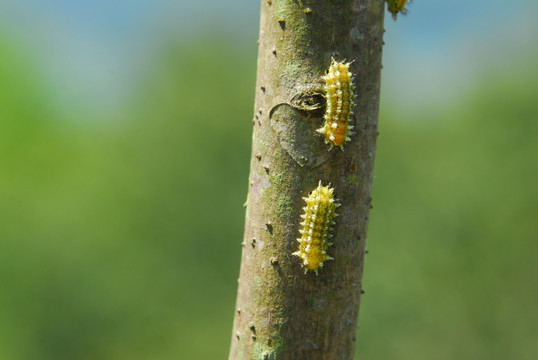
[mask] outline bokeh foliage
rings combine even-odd
[[[0,44],[0,358],[21,360],[150,359],[218,359],[227,357],[238,276],[248,177],[256,53],[207,39],[196,43],[171,46],[146,75],[136,95],[121,117],[93,123],[70,120],[50,99],[47,83],[27,55],[5,39]],[[517,69],[508,74],[493,72],[458,102],[409,114],[391,106],[391,100],[383,97],[369,236],[357,353],[361,359],[535,359],[538,353],[537,264],[538,164],[538,83],[533,69]]]

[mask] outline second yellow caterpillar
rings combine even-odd
[[[353,126],[350,125],[350,118],[353,113],[354,99],[353,75],[348,68],[351,63],[338,62],[333,59],[327,73],[323,78],[325,82],[324,88],[326,100],[326,111],[324,117],[325,121],[323,126],[316,131],[325,136],[325,140],[331,147],[338,146],[343,150],[345,141],[350,141],[350,137],[352,133]]]

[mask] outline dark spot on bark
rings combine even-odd
[[[302,112],[304,116],[319,117],[323,116],[326,108],[326,102],[325,98],[321,93],[315,92],[303,92],[294,96],[290,101],[290,105]]]

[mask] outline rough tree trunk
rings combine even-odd
[[[354,354],[368,218],[377,131],[384,10],[384,0],[262,0],[251,169],[242,258],[230,360],[264,359],[293,360],[320,359],[352,359]],[[327,262],[317,275],[311,271],[305,274],[298,257],[291,254],[298,250],[299,225],[305,198],[321,181],[325,185],[331,182],[336,197],[341,204],[333,231],[332,245],[327,252],[335,259]],[[353,121],[354,133],[342,152],[340,148],[329,149],[322,136],[314,131],[322,126],[325,103],[322,78],[331,63],[331,59],[353,61],[349,69],[354,73],[355,101]]]

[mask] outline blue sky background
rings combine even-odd
[[[255,40],[258,34],[259,2],[242,0],[219,1],[111,0],[80,1],[42,0],[3,0],[0,4],[0,33],[22,44],[21,49],[27,52],[50,79],[60,104],[107,112],[121,108],[142,75],[150,70],[163,45],[172,42],[190,42],[202,36],[216,37],[221,41],[243,48],[254,57],[256,52]],[[384,55],[383,86],[383,101],[388,97],[403,109],[415,109],[426,104],[434,105],[462,94],[462,90],[492,71],[512,71],[514,62],[534,61],[538,48],[538,23],[535,18],[538,8],[538,2],[530,0],[507,1],[429,0],[418,0],[411,4],[408,16],[401,16],[396,23],[387,15]]]

